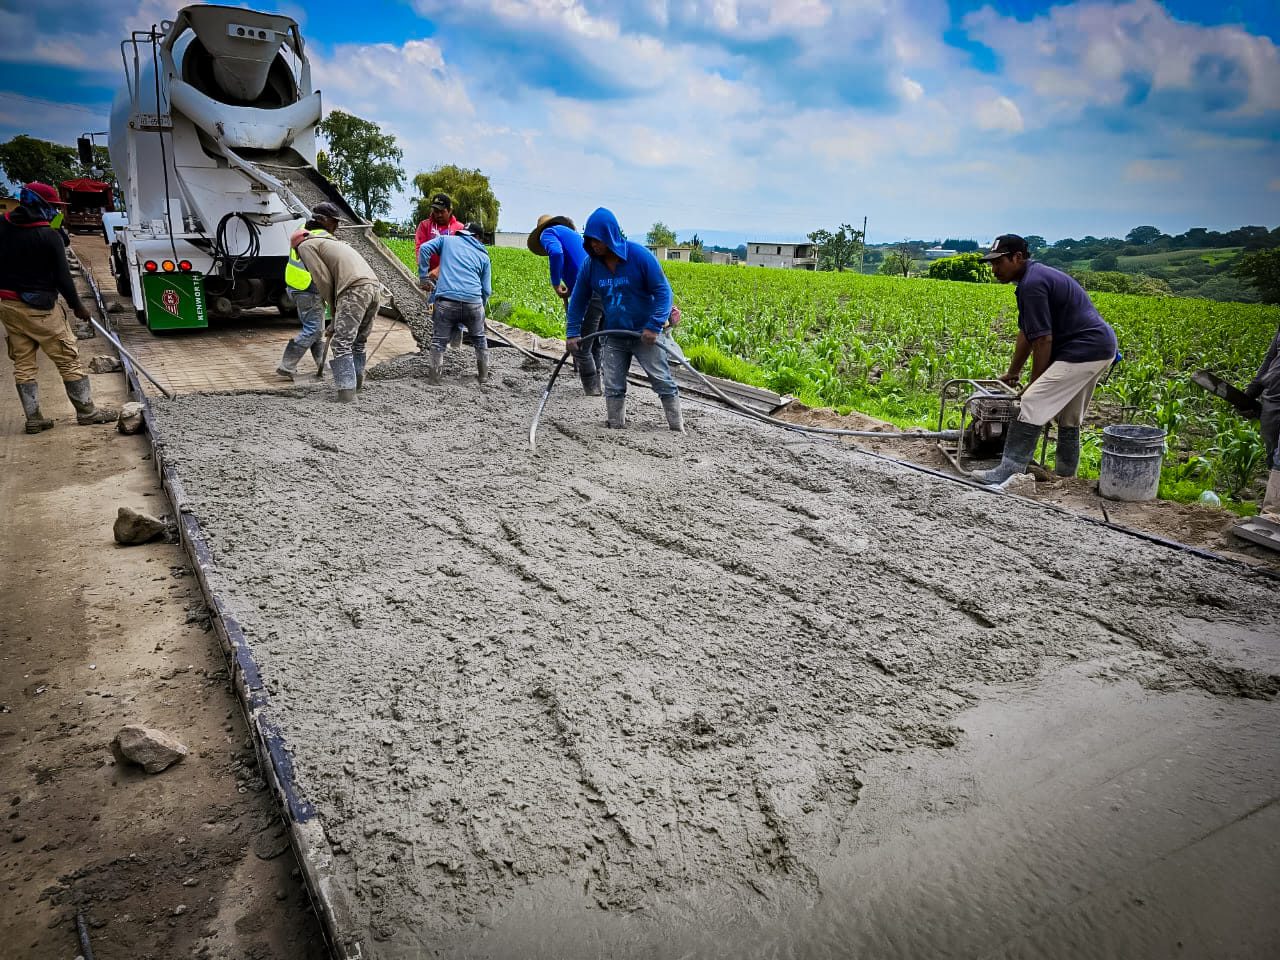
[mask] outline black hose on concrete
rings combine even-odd
[[[683,367],[700,380],[711,393],[738,412],[753,419],[796,432],[882,440],[927,440],[958,439],[959,430],[931,431],[872,431],[810,426],[792,423],[758,412],[730,397],[687,361],[681,353],[659,340],[655,343],[678,365]],[[529,436],[531,449],[536,453],[536,435],[540,419],[546,407],[553,385],[570,353],[567,349],[554,368],[531,423]],[[581,344],[604,336],[617,336],[640,340],[641,332],[625,330],[601,331],[578,338]]]
[[[83,912],[77,912],[76,917],[76,926],[79,943],[80,953],[84,960],[94,960],[94,956],[90,941],[88,927],[85,917]]]

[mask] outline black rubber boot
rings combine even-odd
[[[972,478],[978,482],[989,485],[1001,485],[1014,475],[1020,475],[1026,470],[1044,428],[1015,419],[1011,424],[1005,443],[1001,463],[990,470],[976,470],[971,473]]]
[[[82,425],[104,424],[116,422],[119,416],[119,410],[95,406],[92,398],[89,378],[86,376],[78,380],[64,382],[65,390],[77,413],[77,424]]]
[[[487,350],[479,351],[476,351],[477,377],[479,384],[484,384],[488,381],[490,374],[490,364]]]
[[[38,386],[35,382],[17,383],[17,388],[25,415],[25,432],[29,434],[35,434],[52,428],[55,424],[53,420],[44,417],[39,409],[38,396]]]
[[[1080,427],[1067,427],[1059,426],[1058,430],[1054,471],[1057,476],[1067,478],[1075,476],[1078,470],[1081,448],[1081,440]]]

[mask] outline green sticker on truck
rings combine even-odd
[[[142,280],[147,327],[152,330],[193,329],[208,327],[208,321],[202,273],[143,273]]]

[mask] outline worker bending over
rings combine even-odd
[[[353,402],[357,390],[363,386],[366,358],[365,347],[379,307],[380,281],[362,257],[346,243],[330,236],[314,235],[305,230],[298,230],[291,236],[291,243],[309,274],[322,301],[329,305],[333,318],[333,331],[330,343],[330,366],[339,402]]]
[[[1030,259],[1025,239],[1016,235],[1001,235],[984,256],[999,283],[1015,283],[1019,333],[1008,371],[998,379],[1016,388],[1026,359],[1031,358],[1032,367],[1027,387],[1021,394],[1019,418],[1010,425],[1001,463],[990,470],[973,470],[972,477],[982,483],[999,485],[1026,470],[1045,425],[1056,418],[1058,430],[1054,472],[1061,477],[1073,477],[1078,469],[1082,419],[1097,383],[1115,359],[1117,351],[1115,332],[1102,318],[1082,286],[1070,275]]]
[[[287,343],[276,373],[291,380],[297,372],[297,364],[309,350],[318,367],[323,361],[323,335],[325,323],[325,304],[295,249],[291,247],[285,273],[286,282],[290,289],[302,326],[301,332]],[[341,215],[335,204],[325,201],[313,208],[311,219],[306,222],[304,229],[312,236],[332,236],[336,233]]]
[[[633,356],[640,363],[662,403],[670,430],[684,432],[679,392],[660,341],[675,347],[665,330],[672,311],[672,290],[657,260],[645,246],[626,239],[612,211],[600,207],[587,219],[584,244],[588,257],[572,290],[567,313],[567,349],[576,354],[580,351],[583,328],[592,295],[598,295],[603,309],[602,331],[638,331],[641,337],[603,336],[603,387],[608,427],[624,429],[627,376]]]
[[[88,321],[91,316],[79,298],[69,268],[62,236],[50,225],[56,216],[57,193],[51,185],[33,181],[20,189],[19,205],[0,219],[0,321],[6,329],[8,353],[14,364],[15,381],[25,415],[25,431],[31,435],[54,427],[54,421],[42,415],[38,397],[38,351],[42,349],[56,365],[80,425],[114,422],[118,417],[117,410],[97,407],[92,398],[89,378],[80,362],[75,339],[59,294],[77,318]]]
[[[424,289],[432,289],[431,260],[438,259],[438,272],[434,282],[434,306],[431,350],[428,360],[428,381],[432,384],[440,384],[445,351],[456,330],[459,344],[463,329],[470,333],[476,356],[478,382],[485,383],[489,374],[488,344],[485,329],[485,317],[492,290],[490,257],[477,235],[483,230],[479,223],[471,223],[453,235],[440,235],[422,244],[418,253],[419,280]]]
[[[1261,403],[1261,431],[1266,457],[1266,464],[1269,470],[1266,490],[1260,511],[1273,519],[1280,519],[1280,329],[1278,329],[1269,349],[1254,379],[1246,389],[1247,395]]]
[[[587,256],[582,239],[578,234],[572,220],[563,216],[541,215],[527,239],[527,246],[535,255],[547,257],[549,261],[550,283],[566,308],[581,268]],[[575,364],[586,396],[598,396],[602,395],[600,370],[603,339],[597,337],[575,355]],[[598,296],[593,294],[587,307],[580,335],[587,336],[599,329],[601,310]]]

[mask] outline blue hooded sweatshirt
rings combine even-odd
[[[440,256],[438,278],[432,299],[449,299],[461,302],[487,304],[492,293],[491,280],[491,263],[486,249],[480,241],[469,233],[464,232],[453,235],[441,235],[422,244],[418,253],[419,279],[428,276],[430,257]]]
[[[562,225],[556,225],[543,230],[539,235],[539,241],[549,257],[550,280],[552,287],[558,287],[561,281],[572,291],[582,265],[587,256],[581,237],[574,230]]]
[[[589,255],[583,266],[569,302],[567,317],[567,336],[578,337],[592,292],[600,295],[604,311],[601,329],[661,332],[670,315],[673,299],[671,288],[656,258],[646,247],[626,239],[613,213],[606,208],[598,208],[588,217],[583,236],[603,242],[621,261],[614,272],[601,260]]]

